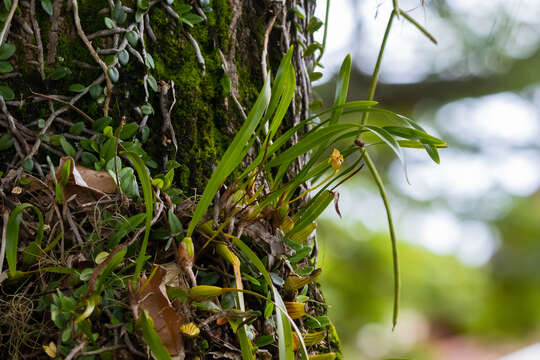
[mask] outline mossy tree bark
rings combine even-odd
[[[7,2],[3,26],[6,35],[4,43],[15,45],[16,53],[3,61],[13,68],[2,71],[0,93],[3,97],[0,118],[0,131],[10,135],[11,147],[0,153],[3,172],[16,171],[2,185],[2,209],[11,210],[16,203],[9,193],[20,179],[22,170],[44,179],[48,172],[47,155],[56,166],[61,156],[71,155],[76,163],[90,167],[105,168],[104,153],[114,151],[98,140],[105,125],[123,129],[135,123],[138,129],[129,136],[129,144],[139,145],[148,154],[147,165],[153,175],[166,172],[167,160],[176,160],[179,165],[175,172],[174,184],[188,196],[201,193],[214,168],[257,96],[266,76],[274,75],[281,58],[290,46],[294,46],[293,64],[296,70],[297,88],[283,128],[288,128],[308,117],[311,88],[308,72],[312,59],[304,56],[303,50],[313,40],[305,30],[314,10],[315,0],[261,1],[257,0],[167,1],[125,0],[121,9],[114,0],[14,0]],[[41,356],[39,345],[50,338],[42,332],[35,340],[20,344],[20,349],[34,350]],[[288,176],[293,178],[305,159],[300,158]],[[134,356],[138,351],[129,344],[122,356]],[[33,295],[49,291],[45,283]],[[11,347],[3,348],[11,354],[22,355]],[[336,352],[336,344],[331,339],[328,346]],[[66,223],[65,233],[73,226]]]

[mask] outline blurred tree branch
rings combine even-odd
[[[408,112],[421,99],[432,99],[447,102],[466,97],[477,97],[505,91],[518,91],[532,85],[540,83],[540,71],[531,71],[540,67],[540,49],[528,58],[515,60],[505,73],[454,79],[428,78],[416,83],[396,84],[380,82],[377,87],[377,95],[375,100],[381,101],[381,105],[387,108],[398,109],[402,112]],[[351,73],[350,89],[349,94],[355,97],[367,97],[370,83],[371,75],[365,74],[354,67]],[[325,99],[331,99],[334,79],[327,83],[317,87],[317,92]]]

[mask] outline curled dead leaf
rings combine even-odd
[[[335,210],[339,217],[342,218],[342,216],[339,207],[339,203],[340,193],[336,191],[333,191],[334,197],[334,204]]]
[[[165,268],[158,266],[150,280],[143,277],[141,279],[138,294],[131,294],[137,298],[135,300],[137,303],[134,307],[132,303],[132,309],[137,312],[134,316],[138,318],[143,310],[146,310],[154,322],[154,328],[170,355],[183,357],[184,353],[183,340],[181,335],[178,330],[184,322],[184,317],[176,311],[167,297],[166,288],[167,279],[174,277],[167,273],[178,271],[178,268],[171,267]]]
[[[69,176],[66,184],[63,189],[65,197],[66,200],[74,195],[77,202],[81,204],[91,202],[103,197],[117,192],[117,188],[114,180],[108,172],[94,170],[78,165],[72,166],[76,163],[72,157],[64,157],[60,159],[59,166],[55,168],[55,175],[57,179],[61,179],[63,170],[66,163],[69,159],[70,163]]]

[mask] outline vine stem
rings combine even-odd
[[[401,288],[400,276],[399,259],[398,255],[397,242],[390,205],[385,187],[379,174],[369,154],[364,150],[365,163],[370,171],[377,186],[384,204],[387,215],[390,236],[392,249],[394,285],[394,302],[392,323],[394,329],[397,323],[397,319],[399,310],[400,286]]]

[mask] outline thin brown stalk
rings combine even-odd
[[[0,33],[0,47],[4,42],[5,38],[8,32],[11,25],[12,20],[19,1],[18,0],[14,0],[11,7],[7,17],[5,21],[4,22],[4,26],[1,32]]]
[[[272,16],[266,28],[264,36],[263,48],[262,53],[261,64],[263,76],[263,82],[265,82],[268,75],[267,60],[268,46],[269,36],[275,22],[277,18],[277,14],[273,16]]]
[[[106,97],[104,103],[104,116],[107,117],[108,116],[110,100],[111,100],[112,92],[113,85],[108,73],[108,67],[99,56],[92,44],[88,39],[82,28],[80,20],[78,8],[78,4],[77,0],[72,0],[73,9],[75,25],[77,29],[77,33],[88,49],[94,59],[99,65],[102,68],[106,82],[107,92]]]
[[[92,123],[95,121],[88,115],[83,111],[74,105],[73,103],[65,101],[55,96],[52,96],[39,93],[35,92],[34,91],[30,89],[30,92],[35,95],[42,97],[46,99],[58,102],[68,106],[79,113],[89,121]]]
[[[31,0],[30,7],[30,16],[32,24],[34,34],[36,42],[38,59],[39,68],[39,72],[42,80],[45,80],[44,59],[44,54],[43,45],[41,37],[41,34],[38,22],[37,22],[35,6],[36,0]]]
[[[83,348],[87,345],[87,341],[86,340],[84,341],[72,349],[70,353],[66,356],[65,360],[71,360],[75,358],[79,352],[81,352]]]

